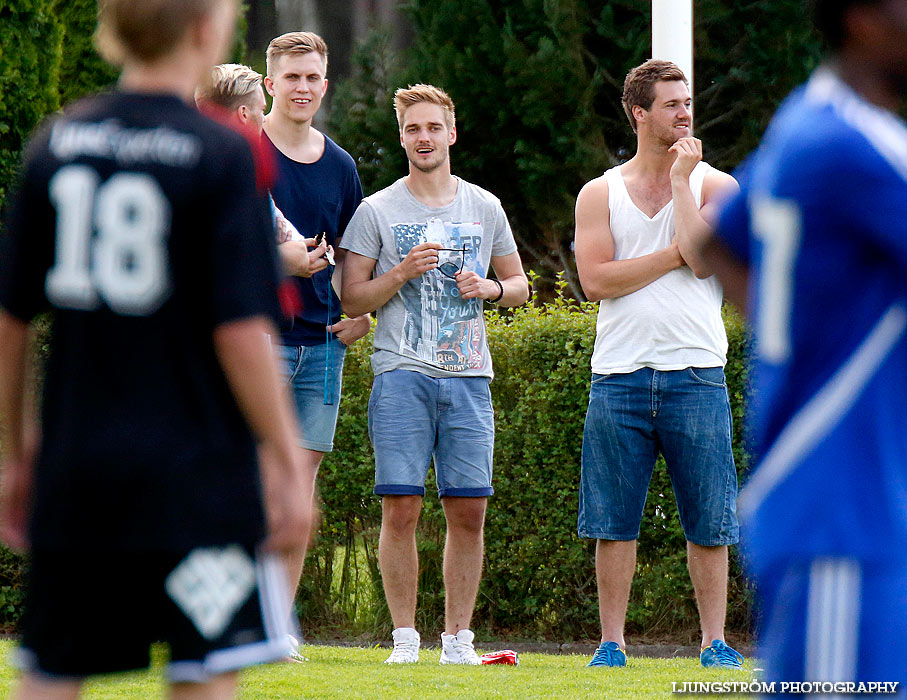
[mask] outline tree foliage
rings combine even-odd
[[[452,153],[454,172],[494,192],[505,204],[523,257],[548,277],[563,269],[573,294],[580,297],[571,251],[575,197],[584,183],[634,154],[636,142],[619,102],[625,74],[651,54],[651,4],[628,0],[411,0],[403,5],[415,26],[415,41],[406,56],[391,54],[386,30],[376,30],[353,61],[358,73],[338,90],[331,126],[339,141],[357,158],[366,192],[374,191],[406,172],[389,99],[396,87],[417,82],[430,82],[448,90],[457,106],[458,142]],[[802,0],[739,2],[732,0],[698,0],[695,21],[697,135],[703,139],[706,157],[714,166],[730,171],[757,143],[771,114],[792,86],[803,79],[818,60],[819,44],[803,15]]]
[[[117,73],[95,53],[92,41],[97,19],[97,0],[0,0],[0,94],[3,98],[0,102],[0,205],[14,178],[22,148],[34,127],[46,116],[85,94],[95,91],[113,82]]]
[[[0,203],[14,177],[20,152],[31,130],[45,114],[59,108],[60,98],[58,90],[63,31],[57,12],[59,0],[18,0],[14,2],[0,0],[0,113]]]
[[[59,14],[65,33],[60,71],[60,90],[61,104],[64,106],[88,94],[113,83],[117,79],[118,71],[105,62],[94,50],[93,40],[97,19],[97,0],[68,0],[60,4]]]

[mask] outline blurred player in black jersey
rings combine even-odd
[[[280,277],[265,182],[258,182],[251,152],[244,138],[200,115],[191,103],[196,85],[229,46],[237,8],[235,0],[107,0],[100,3],[99,41],[104,54],[123,67],[117,91],[81,101],[40,128],[27,148],[18,190],[11,200],[0,251],[0,410],[3,425],[0,536],[11,547],[31,550],[31,573],[18,660],[25,673],[16,693],[19,698],[76,698],[86,675],[147,667],[150,643],[163,639],[170,647],[169,675],[173,699],[232,697],[238,668],[285,657],[291,625],[282,555],[305,544],[310,526],[312,476],[297,457],[295,420],[267,340],[280,313],[276,292]],[[39,431],[27,399],[28,321],[45,309],[53,312],[53,333]]]

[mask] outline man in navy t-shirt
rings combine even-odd
[[[321,37],[309,32],[292,32],[273,39],[268,48],[265,87],[273,99],[271,110],[265,118],[263,143],[274,152],[278,172],[272,195],[277,207],[307,240],[324,233],[331,259],[335,248],[363,195],[354,160],[332,140],[314,128],[312,122],[327,89],[327,47]],[[340,398],[345,347],[369,333],[370,315],[341,320],[341,305],[334,288],[339,289],[341,254],[338,250],[336,262],[306,278],[293,270],[293,258],[302,259],[307,249],[304,241],[287,241],[278,248],[299,293],[303,308],[283,330],[277,348],[285,363],[286,372],[294,392],[301,430],[299,444],[305,461],[316,471],[325,453],[332,451]],[[289,560],[290,576],[301,574],[305,550]]]
[[[815,17],[834,53],[778,110],[761,145],[741,171],[741,193],[725,204],[710,252],[719,263],[727,297],[748,308],[755,331],[749,424],[758,466],[745,485],[739,500],[746,563],[758,586],[762,653],[771,681],[894,682],[907,683],[907,327],[907,126],[896,114],[903,107],[907,77],[907,4],[901,0],[817,1]]]

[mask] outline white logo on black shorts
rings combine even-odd
[[[181,609],[205,638],[214,639],[222,634],[233,617],[255,588],[256,578],[254,562],[238,544],[227,547],[198,549],[192,551],[168,576],[165,582],[165,588],[168,594]]]

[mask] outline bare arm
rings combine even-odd
[[[438,250],[442,247],[440,243],[428,242],[414,246],[403,260],[391,269],[375,278],[372,277],[377,261],[348,250],[344,264],[341,299],[344,311],[348,316],[355,317],[374,311],[386,304],[410,279],[414,279],[427,271],[437,267],[438,259]]]
[[[344,345],[348,346],[367,335],[371,327],[371,315],[367,313],[358,316],[344,319],[330,326],[329,329]],[[336,262],[331,281],[333,287],[339,298],[342,292],[343,269],[347,253],[346,249],[337,248],[335,254]]]
[[[713,271],[723,288],[724,298],[734,304],[742,314],[747,311],[747,300],[749,271],[746,265],[737,258],[720,240],[713,236],[708,236],[702,244],[699,253]]]
[[[608,202],[608,187],[605,179],[601,176],[584,186],[577,199],[576,211],[575,253],[580,281],[584,292],[589,300],[593,301],[624,296],[642,288],[671,271],[681,267],[684,263],[675,242],[669,247],[641,257],[614,261],[614,243],[610,225],[610,214]]]
[[[701,141],[692,137],[686,137],[677,141],[669,150],[678,154],[671,169],[671,183],[674,206],[674,220],[676,241],[682,258],[699,279],[708,277],[714,272],[701,256],[699,251],[712,230],[711,220],[714,216],[717,201],[739,189],[735,179],[726,173],[713,169],[708,172],[703,183],[701,208],[697,206],[689,182],[690,173],[702,159]]]
[[[265,494],[265,507],[269,527],[268,548],[283,551],[291,551],[307,544],[312,521],[311,505],[314,476],[303,464],[296,448],[297,425],[288,396],[279,377],[278,367],[268,340],[268,334],[277,334],[274,325],[261,316],[221,324],[214,330],[213,339],[216,353],[237,403],[253,434],[259,442],[260,466]]]
[[[521,305],[527,301],[529,296],[528,280],[523,270],[518,252],[502,256],[493,256],[490,260],[501,289],[495,281],[482,277],[472,271],[465,271],[458,274],[456,278],[458,288],[462,298],[466,299],[477,298],[488,300],[496,298],[503,291],[503,296],[494,303],[502,306],[509,307]]]
[[[24,550],[27,545],[27,524],[34,464],[34,444],[37,431],[30,403],[30,392],[27,387],[28,365],[28,324],[0,310],[0,424],[2,440],[2,472],[0,476],[0,538],[13,549]]]

